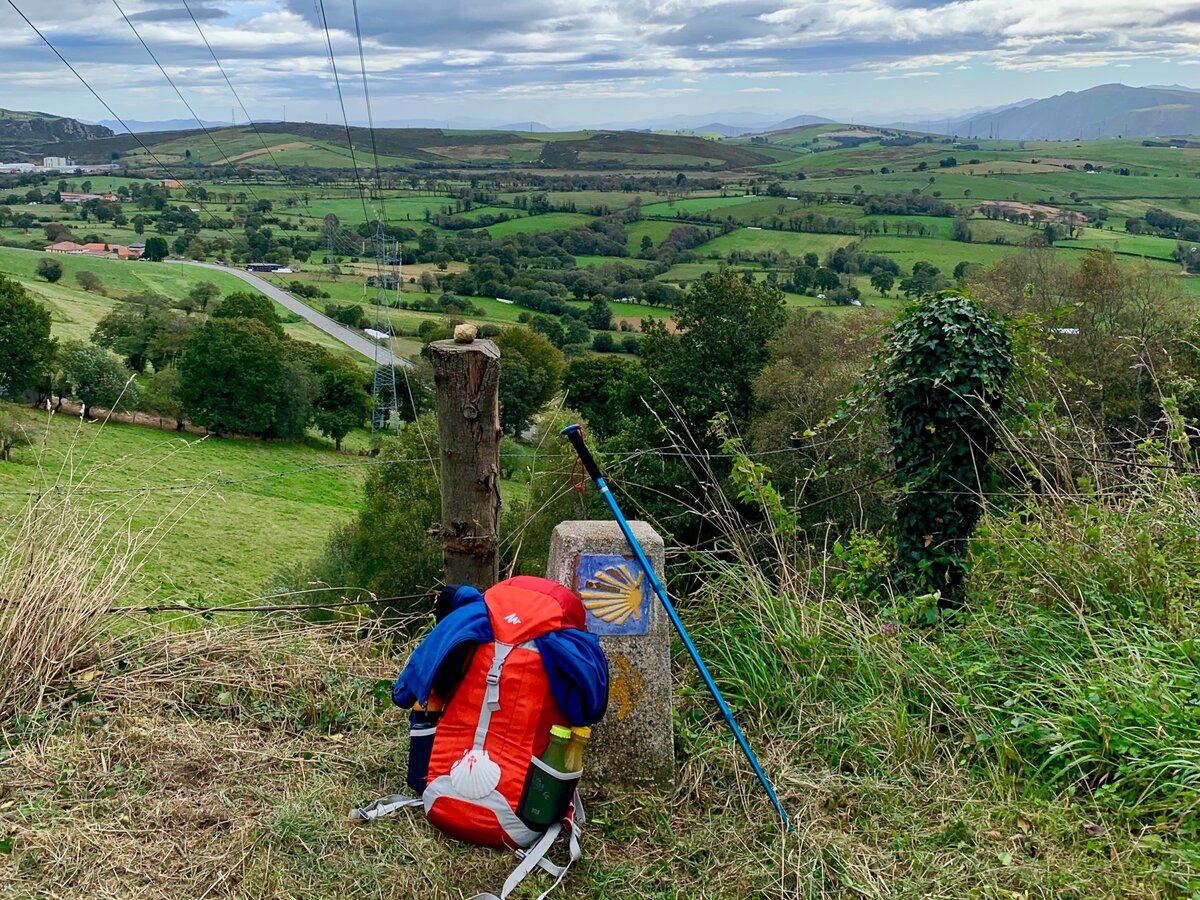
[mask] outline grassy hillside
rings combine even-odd
[[[0,273],[13,277],[51,309],[53,334],[68,339],[87,340],[98,321],[125,296],[146,292],[159,293],[175,299],[186,296],[193,286],[204,281],[213,282],[226,294],[239,291],[255,292],[252,287],[234,276],[219,271],[172,264],[109,260],[76,255],[56,254],[52,257],[63,265],[64,273],[60,282],[51,284],[36,275],[36,266],[48,254],[0,246]],[[329,335],[276,304],[276,311],[284,322],[285,331],[294,338],[314,343],[356,362],[364,362],[363,358]],[[107,295],[84,292],[78,285],[75,276],[82,271],[92,271],[102,280]],[[416,351],[416,346],[398,347],[398,352]]]
[[[691,136],[629,132],[525,133],[498,131],[457,131],[437,129],[385,129],[376,129],[374,144],[383,166],[406,166],[417,162],[467,166],[526,165],[537,163],[560,168],[742,168],[769,162],[772,158],[741,147]],[[181,165],[181,172],[195,165],[271,165],[270,154],[282,165],[348,168],[354,164],[343,127],[310,123],[268,123],[257,126],[262,139],[247,127],[210,129],[207,137],[202,130],[114,136],[63,144],[60,149],[83,162],[109,162],[114,152],[131,164],[151,167],[155,165],[142,146],[149,148],[163,163]],[[351,127],[351,141],[360,166],[373,166],[372,140],[368,129]]]
[[[83,423],[76,417],[4,405],[2,410],[25,424],[35,437],[35,447],[16,451],[12,463],[0,463],[0,507],[6,517],[15,514],[25,502],[25,493],[66,481],[87,485],[83,494],[137,505],[136,523],[146,528],[186,507],[187,513],[150,554],[135,599],[196,600],[218,604],[258,596],[271,574],[290,563],[307,559],[319,550],[332,527],[350,519],[361,500],[360,484],[368,458],[336,454],[321,441],[310,446],[182,435],[166,430],[113,423]]]

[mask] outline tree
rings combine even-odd
[[[149,348],[158,330],[163,327],[166,314],[147,305],[126,303],[108,313],[98,322],[90,339],[97,345],[112,351],[122,357],[133,371],[141,373],[149,360]]]
[[[877,271],[870,277],[870,284],[885,297],[895,284],[895,279],[892,274],[884,271]]]
[[[419,285],[426,294],[430,294],[436,286],[436,278],[427,270],[422,272],[419,278]]]
[[[179,393],[185,413],[190,420],[218,434],[228,433],[263,434],[274,421],[283,375],[278,338],[261,323],[252,319],[215,317],[202,324],[187,341],[179,362],[181,381]]]
[[[315,401],[314,423],[318,429],[335,443],[335,449],[340,450],[342,440],[353,429],[361,426],[371,411],[371,399],[365,389],[363,372],[354,363],[331,356],[321,372],[320,390]]]
[[[564,346],[579,344],[587,344],[590,338],[590,331],[586,323],[581,319],[571,319],[565,327]]]
[[[60,261],[49,258],[44,258],[39,261],[36,270],[37,274],[50,283],[57,282],[62,276],[64,270]]]
[[[207,281],[202,281],[193,286],[189,292],[188,296],[201,311],[207,311],[208,305],[221,296],[221,292],[219,287],[214,283]]]
[[[752,381],[768,359],[767,342],[785,321],[783,292],[761,283],[748,284],[732,272],[707,275],[687,293],[675,318],[677,330],[672,333],[660,319],[643,321],[642,357],[647,371],[686,422],[694,436],[707,434],[709,421],[719,413],[727,413],[738,427],[747,421],[753,405]]]
[[[532,329],[545,335],[555,347],[561,349],[566,343],[566,332],[559,320],[548,315],[536,315],[530,320],[529,325]]]
[[[816,289],[826,291],[834,289],[840,286],[841,282],[837,272],[828,268],[822,267],[815,270],[813,277],[813,285]]]
[[[970,243],[972,239],[972,234],[968,220],[965,216],[959,215],[954,218],[952,228],[951,239],[957,241]]]
[[[600,353],[612,353],[616,348],[616,343],[612,334],[608,332],[599,332],[593,336],[592,347],[593,351]]]
[[[304,358],[284,356],[280,361],[281,377],[274,417],[264,436],[288,440],[302,437],[315,412],[315,403],[321,391],[321,376]]]
[[[76,273],[76,281],[85,291],[94,293],[105,294],[103,283],[97,275],[89,270],[83,270]]]
[[[8,415],[0,415],[0,461],[7,462],[11,461],[11,452],[18,447],[30,446],[33,442],[33,433],[29,427]]]
[[[911,276],[902,280],[899,287],[906,297],[914,297],[918,298],[932,295],[938,291],[945,288],[945,280],[937,267],[926,261],[919,261],[914,263]]]
[[[81,401],[83,418],[88,418],[93,406],[100,406],[111,411],[136,408],[140,398],[140,388],[131,372],[117,356],[97,345],[76,341],[71,341],[64,344],[59,354],[60,368],[63,381],[70,386],[70,395]]]
[[[0,276],[0,396],[14,398],[36,385],[48,371],[55,351],[55,344],[51,337],[51,318],[48,310],[39,302],[30,296],[19,283],[4,276]]]
[[[36,218],[31,214],[23,212],[16,215],[13,220],[14,227],[20,228],[23,233],[28,233],[29,229],[37,222]]]
[[[169,253],[169,248],[167,242],[163,237],[153,236],[146,240],[143,254],[143,258],[152,261],[160,261],[166,258]]]
[[[599,438],[608,438],[617,432],[624,417],[638,414],[644,407],[642,398],[650,396],[653,388],[641,365],[618,357],[607,356],[573,360],[566,368],[562,384],[568,406],[579,411],[583,416],[592,434]]]
[[[71,232],[66,226],[59,222],[52,222],[42,226],[47,240],[53,243],[72,240],[73,236]]]
[[[597,296],[593,300],[585,315],[585,319],[590,328],[600,331],[607,331],[612,329],[612,316],[611,309],[608,303],[603,297]]]
[[[557,393],[566,362],[561,351],[554,347],[546,336],[522,327],[504,329],[495,340],[501,351],[501,371],[499,388],[501,425],[504,431],[515,436],[521,434],[531,425],[534,414]]]
[[[236,292],[227,296],[218,308],[216,308],[210,316],[215,319],[245,318],[257,321],[273,334],[283,336],[283,328],[275,309],[273,301],[263,295],[244,292]]]
[[[155,373],[148,381],[141,397],[140,409],[158,417],[173,420],[177,431],[182,431],[185,424],[182,402],[179,397],[181,378],[178,368],[169,367]]]

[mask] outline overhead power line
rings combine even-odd
[[[103,98],[81,73],[72,65],[46,36],[12,0],[8,0],[9,4],[55,55],[72,73],[104,108],[126,131],[170,179],[183,184],[184,180],[175,175],[170,169],[140,138]],[[204,212],[216,223],[219,229],[225,230],[224,224],[198,198],[196,201]]]
[[[373,115],[367,76],[357,0],[352,0],[353,13],[364,93],[375,173],[376,186],[380,207],[380,218],[386,223],[386,210],[375,128],[373,122]]]
[[[199,22],[195,16],[187,0],[182,0],[184,6],[204,44],[252,129],[287,187],[298,200],[302,199],[301,195],[296,191],[289,178],[282,168],[253,119],[232,82],[223,65],[213,49]]]
[[[365,194],[354,148],[353,141],[336,64],[335,56],[324,4],[324,0],[318,0],[318,8],[321,16],[331,68],[334,79],[346,135],[348,147],[351,157],[352,166],[365,221],[369,222],[372,218],[368,210]]]
[[[117,0],[112,0],[113,4],[133,33],[186,108],[218,153],[228,166],[236,172],[236,168],[233,164],[167,72],[155,54],[148,45]],[[239,176],[238,179],[256,200],[260,200],[251,185]]]

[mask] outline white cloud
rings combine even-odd
[[[394,0],[358,0],[368,70],[381,104],[445,98],[530,97],[577,100],[668,97],[721,84],[729,96],[785,93],[776,83],[806,75],[880,80],[935,77],[941,69],[1026,73],[1132,67],[1159,59],[1190,65],[1200,36],[1197,0],[1159,0],[1146,8],[1123,0],[757,0],[611,0],[591,5],[572,0],[453,0],[397,6]],[[310,0],[190,0],[210,43],[246,95],[285,98],[297,108],[325,109],[332,87],[323,29]],[[74,64],[101,87],[176,102],[160,75],[112,6],[87,0],[61,0],[50,6],[15,0]],[[184,75],[185,92],[217,107],[224,83],[197,31],[176,0],[120,0],[170,73]],[[0,43],[10,72],[19,73],[24,94],[41,79],[45,98],[64,83],[64,69],[6,3],[0,3]],[[334,50],[346,80],[357,76],[357,43],[348,4],[326,3]],[[773,79],[768,87],[731,88],[732,79]]]
[[[879,75],[875,76],[875,80],[886,80],[915,78],[938,77],[941,73],[934,71],[911,71],[885,75]]]

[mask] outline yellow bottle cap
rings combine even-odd
[[[589,727],[576,727],[571,729],[572,735],[582,741],[586,741],[590,739],[592,729]]]
[[[570,738],[571,734],[571,730],[567,726],[553,725],[551,728],[551,736],[561,738]]]

